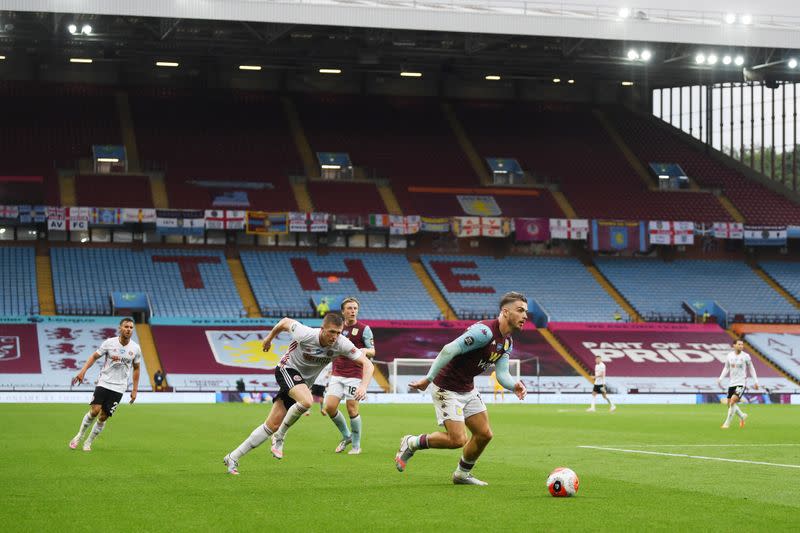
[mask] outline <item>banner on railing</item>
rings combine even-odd
[[[550,219],[550,239],[575,240],[587,240],[589,231],[589,223],[588,219]]]
[[[327,232],[329,228],[329,214],[323,213],[290,212],[288,215],[289,221],[289,231],[302,233],[309,232],[316,233],[323,232]]]
[[[156,233],[163,235],[191,235],[196,236],[203,235],[205,228],[205,223],[204,212],[199,210],[156,209]]]
[[[514,218],[514,224],[515,240],[518,242],[542,242],[550,239],[550,224],[548,218]]]
[[[733,222],[715,222],[713,225],[713,231],[714,237],[721,239],[738,239],[740,240],[744,238],[744,224]]]
[[[244,229],[244,224],[246,212],[241,210],[205,210],[205,225],[206,229],[216,229],[239,230]]]
[[[644,221],[637,221],[591,220],[591,232],[592,250],[599,251],[638,251],[643,252],[647,250],[647,236]]]
[[[786,246],[787,242],[787,226],[758,226],[746,225],[744,228],[744,244],[747,246]]]
[[[450,217],[430,217],[420,216],[421,224],[421,231],[425,232],[446,233],[451,230]]]
[[[409,235],[419,233],[421,225],[420,217],[416,215],[408,216],[394,215],[390,215],[390,220],[389,231],[391,235]]]
[[[663,245],[690,245],[694,243],[694,222],[649,221],[649,232],[650,244]]]
[[[287,213],[272,213],[260,211],[248,211],[247,213],[245,229],[247,234],[258,234],[263,235],[280,234],[284,234],[288,233]]]

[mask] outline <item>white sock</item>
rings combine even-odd
[[[744,419],[744,415],[743,411],[739,408],[738,404],[734,404],[734,412],[740,419]]]
[[[459,462],[456,472],[458,474],[464,475],[468,475],[471,471],[474,466],[475,462],[468,461],[462,456]]]
[[[296,403],[290,407],[285,416],[278,430],[275,434],[277,439],[284,439],[287,431],[308,409],[297,403]]]
[[[613,406],[613,404],[610,398],[606,398],[607,402],[608,402],[609,406]]]
[[[594,409],[595,409],[596,405],[596,400],[594,397],[591,402],[591,408]]]
[[[352,445],[354,449],[359,449],[361,441],[361,433],[362,421],[360,415],[358,415],[350,419],[350,423],[352,438]]]
[[[91,410],[84,415],[80,428],[78,432],[75,437],[75,440],[80,440],[84,435],[86,431],[91,425],[94,419],[91,415]]]
[[[98,420],[94,426],[87,439],[85,443],[91,444],[97,437],[101,433],[105,426],[105,422]]]
[[[725,419],[724,425],[729,425],[733,416],[733,407],[729,407],[727,414],[726,421]]]
[[[338,428],[344,439],[351,437],[351,433],[348,428],[346,420],[344,416],[341,411],[337,411],[337,415],[331,418],[332,421],[336,426]]]
[[[241,457],[267,440],[271,436],[273,432],[267,428],[263,423],[253,430],[249,437],[244,440],[236,449],[229,454],[234,461],[238,461]]]

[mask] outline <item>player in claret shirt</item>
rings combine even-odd
[[[99,359],[103,358],[104,361],[90,405],[90,410],[85,414],[78,432],[69,443],[69,447],[73,449],[77,448],[86,431],[97,418],[95,425],[83,445],[83,451],[91,451],[92,443],[104,429],[107,419],[113,415],[120,402],[127,387],[131,371],[133,371],[133,382],[130,397],[131,405],[136,400],[140,373],[141,349],[131,338],[135,324],[131,318],[125,318],[120,321],[119,336],[107,339],[101,345],[89,358],[79,372],[72,380],[73,385],[82,383],[88,369]]]
[[[339,430],[342,438],[334,452],[341,453],[352,443],[352,448],[348,454],[356,455],[361,453],[362,420],[359,411],[359,402],[355,397],[355,393],[361,382],[362,369],[359,365],[346,358],[335,358],[332,364],[332,371],[325,400],[325,411]],[[359,302],[355,297],[349,297],[342,300],[341,307],[345,322],[342,335],[347,337],[367,357],[371,359],[375,356],[374,338],[370,327],[358,320]],[[346,401],[346,406],[350,421],[349,429],[346,420],[338,408],[343,397]]]
[[[509,359],[513,344],[511,335],[522,329],[527,319],[527,299],[521,293],[509,292],[504,295],[500,303],[500,313],[497,319],[479,322],[471,326],[459,337],[445,346],[438,355],[426,377],[409,385],[409,387],[423,392],[432,382],[435,387],[432,395],[438,423],[445,431],[419,435],[407,435],[403,437],[395,459],[397,469],[402,473],[415,452],[431,448],[455,449],[463,447],[462,457],[452,477],[453,484],[480,485],[489,484],[474,477],[471,472],[477,460],[492,438],[486,407],[474,385],[474,378],[491,366],[495,366],[497,380],[503,387],[514,392],[521,401],[528,392],[521,380],[515,383],[509,372]],[[471,438],[467,438],[466,428],[471,432]]]

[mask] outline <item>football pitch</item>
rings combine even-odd
[[[584,412],[585,406],[514,405],[509,403],[488,406],[495,437],[473,471],[490,486],[453,486],[449,478],[461,454],[456,450],[430,450],[417,453],[403,474],[395,470],[393,458],[402,435],[436,430],[431,405],[362,405],[364,433],[362,455],[334,454],[339,432],[316,409],[288,432],[283,461],[273,459],[266,444],[241,459],[239,476],[227,475],[221,459],[264,419],[269,406],[238,404],[200,405],[122,405],[88,453],[67,446],[87,408],[77,405],[0,405],[3,433],[3,497],[0,501],[0,528],[4,531],[337,531],[666,531],[797,531],[800,513],[800,409],[796,406],[743,406],[750,417],[746,428],[720,429],[725,407],[717,405],[683,406],[624,406],[611,415],[603,405],[594,413]],[[569,466],[580,475],[580,491],[575,498],[553,499],[545,489],[546,476],[557,466]]]

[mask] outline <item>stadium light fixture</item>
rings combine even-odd
[[[724,17],[724,21],[728,24],[734,24],[736,21],[736,15],[732,13],[727,13]]]
[[[341,74],[341,69],[335,68],[320,68],[318,73],[325,74]]]
[[[92,26],[88,24],[84,24],[81,29],[81,33],[85,35],[91,35],[93,30]]]
[[[646,49],[641,52],[640,56],[642,60],[646,62],[650,60],[652,56],[652,53],[647,49]]]
[[[567,83],[570,84],[574,84],[575,82],[575,80],[574,79],[571,79],[567,80]]]
[[[632,61],[639,59],[639,54],[636,50],[632,49],[630,49],[627,53],[627,58]]]
[[[790,58],[788,62],[788,67],[792,69],[796,68],[798,64],[798,63],[797,59],[793,58]]]
[[[87,237],[82,237],[80,240],[81,243],[85,243],[89,242],[89,238]]]
[[[0,234],[4,234],[6,232],[6,228],[0,228]]]
[[[624,19],[629,17],[631,13],[631,12],[630,8],[626,7],[624,7],[619,9],[618,14],[620,18]]]
[[[4,55],[0,55],[0,60],[5,60],[6,58],[6,56]]]
[[[744,14],[740,16],[740,20],[741,24],[746,25],[750,25],[752,22],[752,16],[749,14]]]
[[[262,67],[259,65],[239,65],[239,70],[248,71],[261,71]]]
[[[734,60],[735,65],[738,66],[742,66],[744,63],[744,57],[740,55],[737,55]]]
[[[112,163],[118,163],[119,159],[118,158],[108,157],[100,157],[96,159],[97,162]]]
[[[493,81],[497,81],[501,80],[501,76],[497,75],[486,75],[485,78],[485,80]]]
[[[718,59],[718,57],[714,54],[710,54],[707,59],[708,64],[710,65],[714,65],[717,63]]]
[[[622,81],[621,84],[623,86],[633,86],[634,84],[634,82],[632,81]]]
[[[725,65],[730,65],[732,61],[732,59],[730,55],[725,55],[722,60],[722,63]]]
[[[74,35],[76,34],[78,29],[76,24],[72,23],[67,26],[67,30],[68,30],[70,34]]]
[[[163,61],[156,61],[156,66],[161,67],[168,67],[175,68],[179,67],[179,63],[177,62]]]
[[[561,82],[561,79],[559,78],[553,78],[553,83],[557,83],[556,84]]]
[[[400,74],[401,77],[409,77],[418,78],[422,77],[422,73],[420,72],[406,71],[402,71]]]
[[[698,64],[704,64],[706,60],[706,58],[704,54],[700,53],[695,56],[695,62]]]
[[[70,58],[70,63],[90,64],[94,61],[90,58]]]

